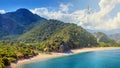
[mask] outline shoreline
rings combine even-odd
[[[120,49],[120,47],[94,47],[90,48],[86,48],[74,49],[71,50],[72,54],[62,53],[58,53],[44,54],[40,54],[32,58],[28,59],[20,60],[16,63],[11,63],[11,68],[15,68],[22,65],[27,64],[34,62],[47,60],[53,58],[55,58],[65,56],[77,54],[85,52],[94,51],[106,50],[119,49]]]
[[[18,60],[18,62],[16,63],[11,63],[11,66],[7,68],[15,68],[22,65],[32,63],[32,62],[43,61],[53,58],[59,57],[67,55],[68,54],[61,53],[57,53],[45,54],[41,54],[41,53],[38,55],[28,59]]]
[[[86,52],[95,51],[108,50],[116,49],[120,49],[120,47],[94,47],[90,48],[84,48],[78,49],[74,49],[70,50],[74,53],[72,54],[76,54]]]

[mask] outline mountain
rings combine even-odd
[[[32,28],[34,26],[31,24],[36,24],[38,20],[40,22],[44,20],[47,20],[43,18],[35,14],[34,14],[28,10],[24,8],[21,8],[19,9],[14,12],[9,12],[4,14],[0,14],[0,38],[5,38],[3,37],[14,35],[18,35],[23,33],[27,30]]]
[[[115,40],[116,42],[120,42],[120,33],[115,33],[117,34],[113,34],[109,35],[110,38]]]
[[[70,49],[74,48],[85,47],[89,47],[96,46],[97,42],[95,37],[90,33],[80,26],[75,25],[77,24],[65,23],[64,22],[57,20],[48,20],[39,16],[35,14],[34,14],[28,10],[23,8],[21,8],[14,12],[9,12],[4,14],[0,14],[0,39],[3,40],[11,40],[19,42],[30,43],[40,43],[40,45],[41,46],[37,45],[38,47],[42,47],[46,51],[64,52]]]
[[[92,34],[97,38],[97,42],[102,42],[107,43],[111,43],[116,42],[114,40],[109,37],[105,34],[101,32],[97,32]]]
[[[58,31],[62,28],[63,28],[64,24],[64,23],[56,20],[52,21],[54,20],[49,20],[45,21],[34,27],[34,28],[20,36],[18,39],[19,40],[24,40],[24,42],[31,42],[38,41],[36,42],[43,41],[50,38],[50,36]]]
[[[59,50],[61,46],[65,46],[62,48],[68,48],[64,50],[75,48],[84,47],[88,47],[95,46],[97,43],[96,39],[92,34],[88,32],[84,29],[82,27],[78,26],[75,24],[66,23],[56,20],[48,20],[46,21],[45,21],[41,23],[35,27],[31,30],[25,33],[18,38],[19,41],[22,41],[28,43],[35,42],[33,43],[38,42],[44,42],[46,46],[46,48],[50,51],[57,51]]]

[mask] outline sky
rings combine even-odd
[[[7,12],[15,11],[20,8],[26,8],[28,9],[35,14],[37,14],[42,17],[49,19],[57,19],[63,21],[67,23],[74,23],[78,25],[79,26],[81,26],[86,29],[92,31],[99,31],[107,33],[120,33],[120,4],[120,0],[0,0],[0,13],[3,14]]]

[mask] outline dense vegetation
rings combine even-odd
[[[97,32],[93,34],[97,39],[97,42],[101,42],[108,43],[114,43],[115,41],[107,36],[107,35],[101,32]]]
[[[35,56],[39,54],[38,53],[35,47],[35,46],[23,43],[19,42],[15,42],[5,41],[0,41],[0,68],[5,68],[5,66],[9,66],[11,62],[17,62],[17,60],[27,59]]]
[[[36,21],[39,21],[39,23],[42,21],[47,20],[43,18],[35,14],[34,14],[28,10],[23,8],[19,9],[17,11],[13,12],[9,12],[4,14],[0,14],[0,39],[6,39],[10,38],[11,40],[11,34],[13,38],[14,34],[16,36],[17,34],[17,36],[27,31],[27,30],[32,28],[33,26],[34,28],[34,24],[35,26],[38,22]]]
[[[14,12],[10,12],[5,14],[0,14],[0,68],[6,68],[4,67],[10,65],[11,62],[17,62],[17,60],[26,59],[36,56],[38,53],[39,52],[66,52],[70,50],[70,49],[88,47],[96,47],[115,46],[119,46],[120,44],[120,43],[116,43],[115,41],[111,39],[106,35],[105,34],[100,32],[92,34],[88,32],[83,28],[80,26],[75,25],[77,24],[66,23],[56,20],[47,20],[37,15],[30,12],[29,10],[25,9],[20,9]]]
[[[117,42],[120,42],[120,33],[115,33],[117,34],[113,34],[109,35],[109,37]]]
[[[50,20],[46,21],[37,26],[28,32],[27,32],[19,37],[18,40],[21,41],[25,42],[26,43],[33,43],[40,42],[44,42],[44,44],[46,44],[45,48],[49,50],[46,51],[55,51],[59,52],[60,46],[64,44],[64,45],[63,49],[65,47],[66,49],[64,50],[73,49],[71,48],[85,47],[89,47],[96,46],[97,42],[96,43],[96,38],[91,34],[81,27],[74,24],[66,23],[60,22],[62,21],[53,20]]]
[[[116,40],[111,39],[110,37],[105,34],[101,32],[97,32],[92,34],[96,37],[98,45],[96,46],[103,47],[119,47],[120,45],[120,43],[115,41]]]

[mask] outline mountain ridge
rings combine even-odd
[[[11,40],[18,41],[26,43],[44,43],[40,46],[42,46],[48,51],[55,51],[60,52],[58,51],[63,49],[62,53],[64,50],[68,50],[73,48],[84,47],[90,47],[95,46],[97,45],[96,38],[90,33],[80,26],[78,26],[75,24],[69,23],[65,23],[61,21],[52,19],[48,20],[37,15],[37,17],[36,18],[36,14],[34,14],[28,10],[21,8],[23,9],[19,9],[14,12],[10,12],[5,14],[4,13],[1,19],[3,18],[3,19],[2,23],[0,20],[0,26],[4,26],[3,31],[1,35],[3,35],[1,39],[4,40]],[[5,36],[4,30],[7,34]],[[7,24],[6,23],[9,23],[9,26],[8,24]],[[10,22],[11,24],[13,25],[10,25]],[[3,25],[5,24],[5,26]],[[12,33],[11,31],[12,29]],[[7,20],[4,20],[5,19]],[[6,21],[8,22],[5,22]],[[4,21],[4,24],[3,23]],[[11,27],[11,30],[10,28]],[[5,29],[6,28],[8,29]]]
[[[21,8],[13,12],[9,12],[4,14],[0,14],[0,27],[1,31],[0,29],[1,33],[2,33],[4,34],[0,34],[1,39],[3,36],[12,35],[18,35],[23,33],[26,28],[27,30],[27,28],[30,24],[34,22],[34,24],[38,22],[36,21],[42,20],[40,21],[45,20],[46,20],[46,19],[39,16],[35,14],[34,14],[27,9],[23,8]]]
[[[109,35],[110,38],[115,40],[116,42],[120,42],[120,33],[117,33]]]
[[[114,40],[109,37],[109,36],[102,32],[96,32],[92,34],[97,38],[97,42],[101,42],[108,43],[112,43],[116,41]]]

